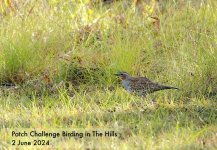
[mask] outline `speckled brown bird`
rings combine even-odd
[[[122,84],[125,90],[129,92],[130,93],[135,93],[136,95],[144,97],[145,96],[149,93],[152,93],[156,91],[168,89],[177,89],[179,88],[169,86],[161,85],[157,83],[152,82],[152,81],[145,77],[132,77],[126,72],[118,72],[118,73],[114,75],[118,76],[122,80]]]

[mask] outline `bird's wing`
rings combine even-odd
[[[143,86],[147,86],[145,87],[150,91],[156,90],[159,86],[160,85],[156,83],[154,82],[153,82],[147,78],[143,77],[140,79],[140,81]]]
[[[150,80],[144,77],[139,77],[137,78],[132,78],[130,84],[131,82],[131,86],[136,88],[139,89],[143,89],[143,88],[148,86],[151,82]]]
[[[149,79],[145,77],[141,77],[139,81],[142,83],[147,84],[152,84],[153,82]]]
[[[132,86],[139,90],[140,89],[142,89],[148,91],[152,91],[158,88],[159,86],[158,84],[153,82],[147,78],[145,77],[142,77],[138,78],[134,78],[132,83],[131,81],[131,86]]]

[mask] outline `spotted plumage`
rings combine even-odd
[[[118,73],[114,75],[116,75],[120,77],[122,81],[122,84],[125,90],[131,93],[134,93],[139,96],[146,96],[146,94],[161,90],[170,89],[177,89],[179,88],[167,86],[152,82],[152,81],[145,77],[131,77],[128,73],[124,72],[118,72]]]

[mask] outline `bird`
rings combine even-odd
[[[130,93],[133,93],[139,96],[144,97],[148,94],[151,93],[162,90],[171,89],[179,89],[171,86],[161,85],[152,81],[145,77],[134,77],[130,76],[127,72],[121,71],[115,74],[115,75],[119,77],[122,81],[122,85],[124,89]]]

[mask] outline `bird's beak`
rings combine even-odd
[[[113,75],[118,76],[120,75],[117,73]]]

